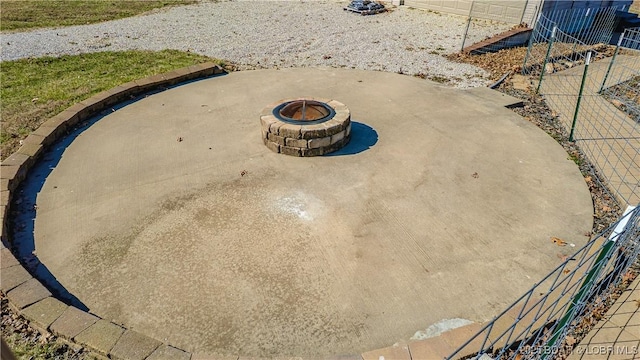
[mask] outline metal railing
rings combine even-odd
[[[597,322],[609,305],[613,302],[612,295],[623,281],[630,277],[630,271],[635,267],[640,251],[640,207],[629,207],[621,219],[593,238],[583,247],[565,259],[560,265],[486,325],[475,335],[446,359],[548,359],[561,358],[569,354],[577,342],[589,329],[584,325]]]

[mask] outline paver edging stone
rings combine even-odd
[[[92,117],[111,106],[154,89],[166,87],[189,80],[226,73],[221,67],[213,63],[204,63],[175,70],[166,74],[159,74],[123,84],[109,90],[101,92],[73,105],[46,121],[23,141],[20,148],[1,163],[2,169],[0,176],[2,188],[1,207],[2,262],[1,266],[3,270],[22,265],[5,245],[11,244],[7,232],[12,193],[26,177],[28,172],[48,147],[64,136],[79,123]],[[106,321],[96,316],[69,306],[54,298],[49,290],[29,274],[28,280],[18,270],[15,275],[19,284],[11,284],[10,288],[5,289],[9,304],[14,310],[38,327],[55,332],[56,328],[61,329],[56,324],[63,316],[71,311],[84,318],[84,323],[75,327],[74,334],[59,333],[64,340],[74,343],[74,336],[80,336],[96,324]],[[171,346],[190,358],[190,353]],[[147,357],[161,345],[155,347],[143,358]],[[123,328],[122,332],[132,332]],[[162,344],[156,340],[148,338],[153,341]],[[108,353],[111,358],[115,354]],[[37,320],[42,317],[46,320]],[[83,317],[80,313],[88,315]]]
[[[37,325],[36,327],[44,330],[48,330],[49,326],[61,316],[69,306],[63,303],[59,300],[53,297],[48,297],[37,302],[22,310],[22,315],[31,322],[31,325]]]
[[[9,300],[9,305],[13,307],[18,312],[24,308],[52,295],[50,291],[45,287],[35,278],[32,278],[9,291],[8,290],[7,297]]]
[[[117,342],[125,331],[125,329],[118,325],[103,319],[99,319],[99,320],[72,338],[74,341],[95,350],[104,355],[108,355]]]
[[[0,288],[5,293],[15,288],[24,283],[32,278],[32,277],[29,273],[24,267],[19,264],[9,267],[4,267],[2,270],[2,274]]]
[[[57,335],[62,336],[68,339],[72,339],[77,335],[85,330],[98,321],[101,318],[72,306],[69,306],[49,327],[50,330]]]

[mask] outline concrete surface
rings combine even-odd
[[[364,352],[409,339],[414,333],[444,319],[460,318],[478,322],[488,320],[553,268],[571,248],[560,248],[549,239],[552,235],[581,247],[591,229],[592,209],[590,194],[575,164],[552,138],[505,107],[497,106],[485,97],[397,74],[339,69],[303,69],[242,71],[188,84],[151,96],[109,114],[78,136],[67,149],[38,194],[34,245],[40,260],[68,291],[79,298],[94,314],[188,351],[253,356],[298,355],[316,356]],[[259,110],[277,99],[297,96],[313,96],[337,99],[350,107],[354,124],[351,144],[332,156],[300,159],[270,152],[260,141]],[[129,348],[125,333],[115,348]]]
[[[118,340],[109,355],[116,359],[137,360],[143,360],[150,356],[162,343],[156,340],[128,329]]]
[[[181,350],[174,348],[170,346],[162,345],[155,350],[146,360],[190,360],[192,355]]]

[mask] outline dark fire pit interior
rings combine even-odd
[[[330,119],[335,115],[335,111],[328,105],[322,102],[310,100],[297,100],[285,103],[278,106],[274,109],[273,114],[280,120],[292,123],[302,122],[306,124],[319,123]]]

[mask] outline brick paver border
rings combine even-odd
[[[55,333],[67,341],[80,344],[99,354],[115,359],[220,359],[239,360],[241,356],[222,356],[210,354],[193,354],[108,321],[97,316],[68,305],[55,298],[48,289],[24,269],[8,247],[11,242],[8,232],[8,218],[13,192],[26,177],[29,171],[48,147],[63,137],[78,124],[117,104],[148,92],[192,80],[226,73],[215,63],[204,63],[126,83],[95,95],[72,106],[48,120],[26,138],[20,148],[1,163],[0,180],[0,210],[2,218],[1,229],[1,267],[0,290],[7,295],[11,308],[24,317],[35,327]],[[443,333],[437,337],[370,351],[360,354],[336,356],[332,359],[367,360],[431,360],[446,357],[483,327],[479,324],[472,324]],[[464,353],[472,354],[479,350],[479,346],[474,346]]]

